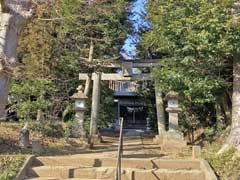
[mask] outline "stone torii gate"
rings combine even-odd
[[[147,81],[152,80],[152,73],[133,74],[132,69],[135,68],[153,68],[160,65],[155,61],[157,60],[129,60],[127,61],[123,61],[119,63],[113,62],[115,63],[108,63],[102,66],[106,68],[117,69],[122,69],[122,74],[114,73],[106,73],[100,72],[96,73],[92,73],[91,77],[86,73],[80,73],[79,76],[79,80],[84,80],[86,81],[90,79],[93,81],[92,104],[91,113],[90,136],[93,136],[97,134],[97,124],[99,108],[100,98],[100,84],[101,80],[106,81],[111,81],[109,80],[118,81]],[[164,107],[163,102],[162,93],[157,87],[155,83],[156,108],[157,112],[158,126],[158,132],[160,137],[162,137],[166,131],[165,124],[166,123],[165,116]]]

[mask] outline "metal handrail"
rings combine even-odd
[[[117,160],[116,171],[115,180],[121,180],[121,163],[123,151],[123,123],[124,119],[122,118],[120,118],[120,130],[119,139],[118,154]]]

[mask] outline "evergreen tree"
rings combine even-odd
[[[166,0],[160,0],[154,1],[150,0],[148,3],[148,17],[152,24],[151,29],[143,35],[144,42],[139,46],[145,48],[146,56],[159,59],[163,67],[155,69],[155,77],[159,85],[164,92],[168,92],[170,90],[174,90],[181,93],[184,98],[182,102],[183,110],[181,123],[187,127],[196,128],[197,124],[211,126],[215,125],[216,118],[213,111],[219,112],[215,107],[220,104],[222,114],[225,115],[227,114],[225,107],[226,97],[231,100],[230,96],[232,87],[232,66],[238,74],[237,64],[232,64],[234,55],[239,53],[239,37],[240,39],[239,23],[233,26],[233,19],[232,10],[234,1],[230,0],[218,1],[193,0],[193,1],[186,0],[176,1]],[[233,112],[233,117],[235,117],[236,112]],[[233,102],[236,101],[233,95]],[[228,124],[226,121],[224,126]],[[236,121],[239,122],[239,117]],[[236,145],[240,143],[233,143]]]
[[[69,98],[73,93],[79,84],[78,77],[78,73],[83,72],[89,73],[102,70],[101,66],[107,59],[114,60],[119,59],[119,53],[123,42],[126,37],[128,29],[126,25],[127,13],[126,9],[128,2],[124,0],[112,1],[95,1],[91,3],[81,0],[60,0],[51,6],[44,4],[38,7],[34,19],[28,26],[22,34],[18,53],[22,65],[19,67],[12,85],[11,92],[14,110],[17,109],[19,115],[23,118],[36,118],[37,110],[41,110],[49,117],[60,117],[69,115],[72,111],[72,107],[69,103]],[[101,117],[110,120],[112,115],[106,118],[106,114]],[[110,106],[109,100],[105,102]]]

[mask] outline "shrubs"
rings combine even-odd
[[[240,158],[234,155],[236,150],[233,148],[232,148],[220,155],[217,154],[217,153],[221,147],[221,144],[215,143],[211,143],[213,144],[209,144],[203,151],[203,158],[207,160],[210,164],[219,178],[219,179],[224,180],[235,180],[240,179]]]
[[[37,122],[34,122],[30,124],[30,127],[32,131],[43,136],[44,137],[54,137],[59,138],[64,136],[64,131],[63,127],[61,123],[56,121],[41,121]]]
[[[20,168],[24,162],[25,158],[25,156],[23,155],[4,155],[0,156],[0,179],[3,180],[8,180],[15,179],[16,176]]]

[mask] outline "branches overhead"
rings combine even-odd
[[[89,3],[84,0],[56,0],[55,3],[39,3],[36,0],[37,5],[32,20],[23,31],[19,42],[18,57],[21,63],[16,72],[12,84],[11,93],[13,98],[16,103],[13,107],[17,109],[22,118],[27,118],[28,112],[31,111],[31,116],[36,114],[36,109],[41,109],[43,112],[60,116],[62,112],[71,111],[71,106],[69,98],[79,84],[78,77],[79,72],[84,72],[88,73],[100,70],[101,66],[107,59],[118,60],[121,47],[124,40],[127,35],[128,28],[125,23],[127,16],[125,9],[129,2],[124,0],[112,1],[96,1]]]

